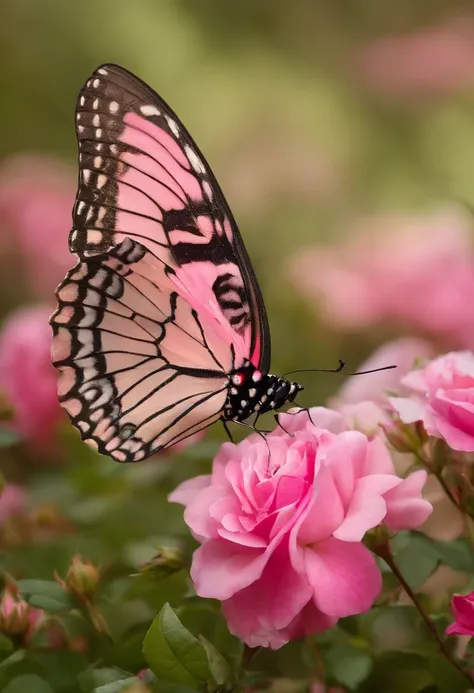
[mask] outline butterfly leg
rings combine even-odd
[[[290,432],[280,423],[279,419],[279,415],[277,412],[275,415],[274,413],[274,418],[277,424],[284,432],[285,433],[291,437],[295,437],[295,433]]]
[[[221,418],[225,431],[230,441],[230,442],[234,443],[231,432],[227,424],[227,423],[226,419],[222,418]]]

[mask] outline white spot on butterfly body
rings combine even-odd
[[[255,388],[250,388],[252,389],[249,389],[248,393],[250,397],[250,398],[254,398],[257,392]]]
[[[88,80],[86,84],[86,85],[89,89],[92,83],[92,80]]]
[[[80,125],[78,125],[77,128],[78,133],[83,133],[84,129],[84,127]]]
[[[231,388],[230,393],[233,395],[237,395],[238,393],[238,389],[236,388]]]
[[[119,154],[118,153],[118,149],[117,145],[113,144],[111,144],[110,147],[110,152],[115,155]]]
[[[76,213],[80,215],[86,205],[84,201],[80,201],[77,206],[76,211]]]
[[[92,85],[94,88],[98,88],[100,84],[100,80],[96,78],[92,83]]]
[[[76,115],[76,120],[78,120],[79,121],[81,117],[81,113],[79,112],[77,112]]]
[[[95,114],[92,120],[92,124],[94,127],[98,127],[100,124],[100,118],[98,114]]]
[[[119,108],[119,106],[118,102],[114,101],[111,101],[109,105],[109,109],[110,113],[114,114],[118,112]]]
[[[177,138],[179,138],[180,134],[179,128],[177,124],[173,119],[166,115],[165,116],[168,125],[170,129]]]
[[[76,240],[78,235],[78,231],[76,230],[74,230],[71,235],[71,241],[74,243]]]
[[[80,105],[83,106],[84,106],[85,102],[85,98],[86,97],[82,96],[80,98]]]
[[[186,155],[190,162],[193,169],[198,173],[204,174],[206,170],[203,163],[194,150],[190,146],[186,144],[184,147]]]
[[[100,152],[102,149],[103,143],[99,142],[96,146],[96,148],[95,146],[96,151]]]
[[[92,105],[94,110],[97,110],[99,105],[99,99],[97,98],[93,101],[93,105]]]
[[[88,222],[92,217],[94,213],[94,210],[92,206],[89,206],[86,217],[86,222]]]
[[[247,404],[246,400],[242,399],[240,403],[242,408],[245,408]]]
[[[91,171],[88,169],[84,169],[82,172],[82,177],[83,181],[87,184],[89,183],[90,175]]]
[[[102,129],[98,128],[97,130],[96,128],[96,135],[97,139],[100,139],[102,135]]]
[[[98,156],[94,158],[94,167],[97,168],[101,168],[102,164],[102,157]]]
[[[103,174],[99,174],[98,176],[97,183],[97,188],[100,190],[106,184],[107,180],[107,176]]]
[[[103,68],[99,68],[96,73],[106,76],[108,75],[108,71]]]
[[[153,105],[144,105],[140,106],[140,112],[145,116],[160,116],[161,114],[160,110]],[[169,124],[169,121],[167,117],[168,122]]]
[[[262,375],[260,371],[255,371],[252,375],[252,379],[254,382],[258,382],[262,377]]]

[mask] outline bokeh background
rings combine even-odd
[[[353,371],[382,343],[400,336],[425,340],[409,353],[474,348],[474,256],[472,252],[474,191],[474,9],[460,0],[402,0],[260,1],[111,0],[71,2],[52,0],[1,0],[0,17],[0,310],[4,325],[0,338],[1,409],[13,408],[10,438],[4,430],[0,463],[13,495],[4,516],[22,516],[2,532],[8,569],[21,576],[51,577],[53,569],[65,570],[75,549],[112,568],[109,601],[124,591],[122,579],[161,542],[187,541],[180,510],[166,504],[166,494],[181,478],[206,469],[223,431],[215,426],[208,439],[169,459],[125,469],[86,450],[57,409],[54,373],[48,359],[49,339],[48,315],[54,308],[54,289],[74,262],[66,247],[77,175],[74,112],[75,96],[90,72],[103,62],[117,62],[140,76],[166,99],[191,132],[217,176],[240,227],[262,287],[272,331],[274,373],[300,368],[332,368],[341,357]],[[342,385],[345,375],[305,374],[300,405],[324,404]],[[104,659],[137,668],[144,625],[165,598],[155,592],[141,604],[138,620],[135,649]],[[394,363],[389,352],[377,365]]]

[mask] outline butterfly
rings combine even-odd
[[[76,108],[76,127],[79,156],[79,180],[69,241],[70,250],[79,259],[56,290],[58,306],[51,318],[53,333],[52,360],[58,372],[58,398],[84,441],[120,462],[136,462],[212,425],[217,419],[244,424],[247,418],[280,408],[286,401],[292,401],[303,386],[270,374],[270,331],[261,291],[237,226],[214,175],[187,130],[167,104],[144,82],[120,66],[107,64],[97,68],[80,91]]]

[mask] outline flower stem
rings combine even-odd
[[[375,547],[374,552],[385,561],[413,603],[418,612],[437,643],[439,649],[448,662],[472,685],[474,680],[467,671],[465,671],[448,650],[445,643],[439,635],[433,622],[425,611],[419,599],[412,589],[406,581],[395,562],[388,543]]]

